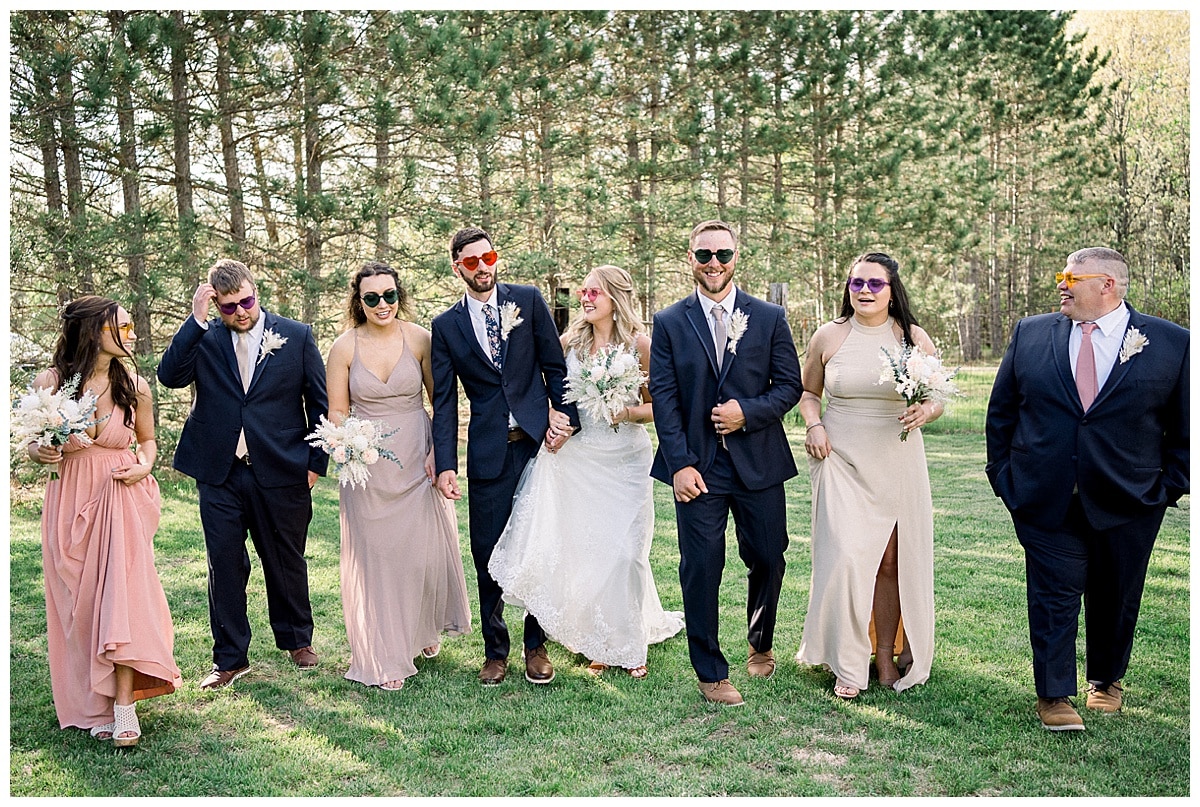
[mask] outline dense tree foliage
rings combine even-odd
[[[313,323],[324,345],[340,330],[346,277],[363,260],[381,258],[396,266],[413,292],[422,324],[462,292],[448,272],[446,237],[461,225],[480,224],[493,232],[509,278],[552,290],[577,283],[598,263],[622,264],[636,277],[645,317],[691,288],[685,258],[687,232],[696,221],[717,216],[734,222],[743,241],[739,281],[756,295],[781,282],[799,343],[836,310],[848,262],[861,251],[880,248],[899,257],[920,319],[947,353],[970,361],[997,357],[1017,317],[1054,309],[1053,271],[1079,246],[1112,245],[1132,260],[1134,305],[1187,324],[1189,272],[1188,20],[1185,12],[1070,13],[1034,11],[657,11],[567,11],[30,11],[11,14],[11,315],[13,330],[29,338],[14,347],[14,366],[39,363],[52,337],[58,304],[94,290],[117,297],[135,316],[139,358],[148,370],[187,311],[194,285],[217,256],[239,256],[257,272],[266,306]]]

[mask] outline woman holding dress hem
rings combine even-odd
[[[883,357],[880,349],[905,342],[934,355],[934,345],[912,316],[896,261],[883,253],[867,253],[855,259],[845,287],[840,317],[818,329],[811,339],[802,373],[805,389],[799,405],[807,427],[805,442],[813,485],[813,581],[798,662],[823,665],[835,672],[835,695],[851,699],[867,686],[871,649],[869,626],[873,612],[877,647],[894,650],[876,654],[875,664],[879,682],[898,691],[928,680],[933,650],[932,509],[924,450],[919,431],[903,442],[897,437],[896,423],[910,433],[941,416],[942,404],[929,401],[907,406],[892,386],[878,384]],[[904,617],[904,648],[897,660],[894,649],[902,609]],[[820,413],[823,392],[830,398],[824,416]]]

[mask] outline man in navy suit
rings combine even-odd
[[[1059,277],[1060,313],[1027,317],[1017,324],[994,383],[986,421],[988,479],[1010,513],[1026,558],[1028,610],[1039,718],[1048,731],[1082,730],[1085,726],[1069,699],[1077,693],[1076,641],[1081,595],[1085,604],[1087,707],[1102,713],[1119,711],[1149,557],[1167,507],[1189,491],[1189,332],[1178,325],[1134,311],[1124,300],[1129,280],[1129,268],[1120,253],[1107,248],[1089,248],[1072,253]]]
[[[738,254],[736,233],[728,223],[706,220],[691,231],[689,254],[697,291],[654,316],[649,384],[659,445],[650,475],[673,487],[681,557],[680,573],[690,658],[706,701],[727,705],[742,705],[744,699],[728,679],[728,663],[718,643],[718,595],[725,558],[725,535],[729,512],[733,512],[740,555],[748,568],[748,671],[751,676],[769,678],[774,672],[773,638],[788,541],[783,483],[797,473],[781,418],[797,404],[802,392],[798,357],[783,308],[747,295],[732,283]]]
[[[163,386],[176,389],[195,383],[195,399],[174,456],[174,468],[196,479],[208,561],[210,621],[214,642],[212,671],[201,684],[201,689],[222,689],[249,671],[248,649],[251,635],[245,598],[251,562],[245,545],[247,529],[263,567],[270,621],[277,646],[302,670],[315,668],[319,661],[312,647],[313,624],[304,551],[312,512],[311,487],[327,468],[328,456],[304,440],[327,409],[324,363],[309,326],[262,310],[252,275],[243,263],[220,259],[194,293],[192,312],[174,336],[159,365],[157,375]],[[221,319],[208,320],[211,303],[216,302]]]
[[[500,684],[506,676],[510,640],[503,614],[502,590],[488,571],[488,562],[511,513],[514,494],[523,471],[545,439],[548,448],[556,451],[579,424],[576,406],[563,403],[566,364],[550,310],[536,287],[497,283],[498,257],[489,234],[473,226],[456,232],[450,244],[451,269],[468,287],[464,298],[432,321],[433,433],[438,490],[448,499],[458,500],[458,381],[462,385],[470,404],[467,450],[471,550],[477,574],[486,661],[478,677],[484,686]],[[526,614],[524,628],[525,677],[532,684],[548,684],[555,675],[545,647],[546,635],[534,616]],[[571,428],[559,429],[549,427],[550,406],[568,417]]]

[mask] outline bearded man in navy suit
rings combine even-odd
[[[171,389],[195,384],[195,398],[174,456],[174,468],[196,479],[208,562],[210,624],[214,641],[212,672],[201,682],[201,689],[223,689],[249,671],[248,649],[251,637],[246,596],[251,562],[245,545],[247,529],[263,567],[270,622],[276,643],[302,671],[315,668],[319,660],[312,647],[313,624],[304,551],[312,513],[311,488],[327,468],[328,455],[304,440],[327,410],[324,363],[309,326],[261,309],[253,276],[241,261],[219,259],[193,295],[193,309],[168,346],[156,372],[160,383]],[[221,319],[208,320],[209,309],[215,301]]]
[[[545,440],[548,450],[556,451],[579,425],[577,407],[563,402],[566,364],[550,310],[536,287],[497,283],[499,257],[487,232],[474,226],[455,233],[450,246],[452,270],[468,287],[464,298],[432,321],[433,435],[438,490],[449,500],[461,499],[458,483],[458,384],[460,380],[470,404],[467,449],[467,475],[470,483],[469,526],[480,600],[485,662],[478,677],[484,686],[498,685],[505,679],[510,648],[509,633],[503,615],[502,590],[490,574],[487,564],[511,513],[516,488],[523,471]],[[555,674],[545,647],[546,635],[534,616],[527,613],[524,626],[525,677],[531,684],[549,684]],[[550,426],[550,407],[562,418],[560,425]]]
[[[987,474],[993,489],[1009,510],[1026,557],[1028,606],[1038,713],[1044,728],[1054,731],[1083,730],[1083,722],[1069,699],[1077,693],[1076,640],[1081,596],[1085,607],[1087,707],[1103,714],[1119,711],[1149,557],[1167,507],[1189,491],[1189,332],[1175,324],[1137,312],[1124,301],[1130,269],[1119,251],[1090,247],[1071,254],[1059,279],[1060,313],[1027,317],[1017,324],[994,383],[987,415]]]
[[[734,517],[740,556],[748,568],[748,674],[768,679],[774,671],[773,639],[788,542],[784,482],[798,474],[781,418],[799,402],[802,391],[798,356],[783,308],[748,295],[732,283],[738,256],[736,233],[728,223],[707,220],[692,229],[688,254],[697,291],[654,316],[649,381],[659,445],[650,476],[673,487],[680,549],[680,574],[690,658],[704,699],[721,705],[738,706],[745,702],[728,677],[729,666],[718,642],[718,597],[725,557],[725,533],[730,512]]]

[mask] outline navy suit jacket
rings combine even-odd
[[[986,420],[987,474],[994,491],[1015,516],[1038,527],[1061,527],[1076,485],[1088,520],[1095,529],[1111,529],[1174,502],[1189,489],[1189,331],[1173,323],[1138,313],[1130,307],[1129,329],[1137,329],[1150,340],[1143,350],[1122,363],[1119,358],[1086,415],[1081,405],[1070,366],[1068,341],[1073,322],[1061,313],[1029,317],[1018,322],[994,382]]]
[[[329,456],[304,440],[327,410],[324,363],[309,326],[262,310],[265,327],[288,341],[256,363],[249,391],[243,391],[230,331],[219,318],[210,320],[206,330],[190,314],[171,341],[158,366],[157,377],[166,388],[181,388],[195,382],[195,398],[174,455],[174,468],[204,484],[222,485],[234,462],[239,432],[244,429],[256,482],[267,488],[307,483],[307,471],[325,474]]]
[[[499,307],[510,301],[518,307],[522,324],[511,329],[501,343],[502,371],[495,368],[476,337],[465,298],[432,320],[433,430],[436,471],[458,470],[458,380],[462,385],[470,404],[467,451],[467,478],[492,479],[501,476],[506,454],[510,411],[520,427],[536,441],[542,442],[549,425],[549,405],[569,416],[574,427],[580,428],[576,406],[562,403],[566,368],[559,338],[549,309],[537,287],[502,283],[495,286]]]
[[[781,418],[798,403],[802,390],[798,356],[783,307],[752,297],[738,288],[735,307],[748,315],[746,330],[736,346],[736,354],[726,351],[718,374],[711,330],[695,293],[654,315],[649,384],[659,445],[651,470],[651,477],[672,485],[675,472],[692,465],[703,476],[710,468],[718,450],[718,441],[710,411],[720,402],[737,399],[747,420],[744,429],[726,435],[726,444],[739,477],[749,490],[760,490],[782,482],[798,474]]]

